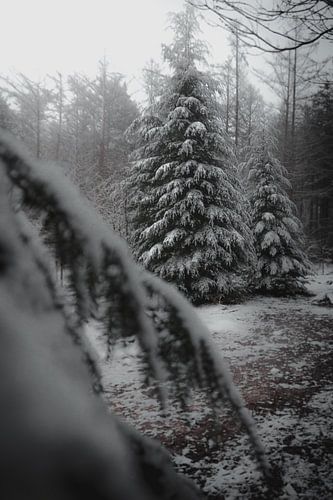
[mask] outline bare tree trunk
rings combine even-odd
[[[187,12],[186,32],[185,47],[185,59],[188,64],[189,64],[190,60],[190,31],[191,27],[190,24],[191,22],[189,16],[189,12]]]
[[[285,102],[286,106],[285,114],[284,133],[284,163],[287,163],[288,157],[288,144],[289,122],[289,115],[290,99],[290,95],[291,73],[291,54],[289,51],[288,58],[288,70],[287,89],[287,93]]]
[[[124,235],[127,240],[129,236],[129,228],[128,209],[128,196],[127,189],[125,189],[124,192],[124,226],[125,224],[124,231]]]
[[[78,166],[79,160],[79,109],[78,104],[76,99],[74,112],[75,120],[75,128],[74,147],[74,151],[75,165]]]
[[[59,159],[62,140],[62,135],[63,113],[63,85],[62,74],[60,73],[58,74],[59,78],[58,83],[59,87],[59,91],[58,112],[58,132],[57,136],[56,153],[56,160],[58,160]]]
[[[235,44],[236,52],[236,72],[235,76],[236,90],[235,111],[235,143],[236,147],[238,147],[239,139],[239,37],[237,29],[235,33],[236,39],[236,46]]]
[[[227,68],[227,83],[226,94],[227,92],[226,99],[226,132],[227,134],[229,133],[229,129],[230,111],[230,67],[230,63]]]
[[[106,88],[106,61],[105,56],[102,65],[101,91],[102,95],[102,112],[101,135],[100,145],[99,164],[99,169],[101,174],[103,174],[105,168],[106,146]]]
[[[295,135],[296,113],[296,102],[297,80],[297,49],[294,50],[293,74],[293,81],[292,104],[292,108],[291,131],[291,143],[292,161],[292,165],[294,169],[295,165]]]
[[[249,109],[249,117],[247,135],[248,135],[247,140],[249,147],[251,144],[252,126],[253,105],[253,95],[251,92],[250,96]]]
[[[39,160],[41,152],[41,107],[40,84],[38,83],[37,87],[36,100],[37,100],[36,105],[36,156]]]

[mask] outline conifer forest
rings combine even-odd
[[[333,4],[331,0],[241,0],[98,0],[91,2],[42,0],[4,2],[1,39],[4,51],[0,72],[0,500],[273,500],[333,498]]]

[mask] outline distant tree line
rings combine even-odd
[[[276,55],[271,66],[273,70],[271,74],[266,75],[265,81],[270,79],[272,87],[280,98],[280,108],[273,122],[275,129],[275,133],[278,156],[287,169],[292,186],[289,192],[291,197],[297,206],[298,212],[304,226],[309,243],[310,253],[317,258],[332,258],[333,236],[333,172],[331,167],[333,156],[333,148],[331,139],[333,131],[333,86],[330,73],[326,69],[325,61],[322,65],[315,63],[311,57],[311,50],[297,49],[292,53]]]
[[[99,210],[107,221],[121,232],[124,225],[123,206],[123,196],[117,192],[119,181],[127,175],[129,146],[124,135],[125,131],[138,114],[137,104],[130,98],[122,75],[109,72],[107,61],[100,61],[98,75],[94,79],[78,74],[69,75],[66,79],[59,73],[42,81],[35,82],[20,73],[14,78],[2,78],[0,105],[0,125],[22,139],[32,154],[38,159],[57,162]]]

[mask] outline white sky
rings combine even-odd
[[[7,72],[10,68],[30,75],[41,76],[48,72],[60,71],[64,73],[79,71],[95,74],[98,60],[102,58],[105,52],[111,63],[111,70],[129,74],[137,72],[150,57],[158,58],[160,53],[160,43],[168,38],[164,30],[167,24],[166,13],[181,8],[183,0],[6,0],[1,8],[2,20],[0,32],[1,55],[0,72]]]
[[[54,74],[57,70],[66,75],[75,71],[86,73],[91,76],[96,75],[98,61],[106,55],[110,63],[110,71],[120,72],[128,76],[131,82],[130,89],[134,93],[140,89],[139,81],[141,70],[150,58],[159,59],[161,52],[161,44],[170,41],[172,34],[166,30],[168,25],[167,12],[181,10],[184,0],[4,0],[1,8],[2,20],[0,34],[1,57],[0,62],[0,74],[6,74],[16,72],[21,72],[33,79],[43,78],[46,74]],[[204,34],[211,46],[213,62],[222,63],[229,51],[226,34],[219,28],[212,28],[205,26]],[[275,99],[267,89],[262,88],[265,98],[269,100]],[[258,67],[263,64],[262,58],[256,58],[253,63]]]

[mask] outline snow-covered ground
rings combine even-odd
[[[251,454],[251,448],[234,415],[226,409],[218,420],[211,412],[205,401],[204,395],[196,395],[188,413],[172,406],[166,416],[161,413],[152,388],[145,387],[140,372],[140,357],[136,344],[130,341],[126,347],[117,347],[110,363],[103,358],[104,344],[102,336],[91,325],[89,332],[101,355],[107,400],[113,410],[146,435],[157,438],[168,448],[178,469],[194,479],[209,498],[222,499],[298,498],[323,499],[333,498],[333,308],[316,306],[313,301],[333,292],[333,271],[326,267],[325,274],[317,274],[311,278],[309,288],[316,296],[287,299],[259,297],[242,304],[229,306],[215,305],[198,308],[199,315],[211,331],[217,348],[228,362],[234,378],[257,423],[258,429],[274,473],[266,485]]]

